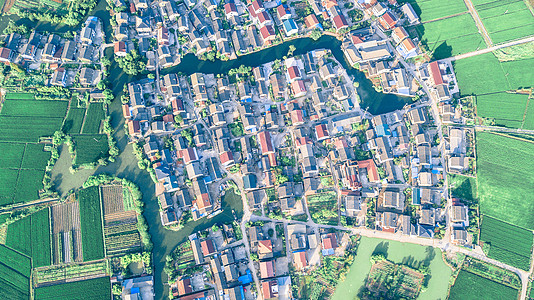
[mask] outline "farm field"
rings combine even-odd
[[[76,164],[80,165],[85,164],[96,162],[101,158],[107,157],[109,149],[107,135],[103,134],[84,134],[80,135],[73,135],[73,140],[75,144],[76,158]]]
[[[460,300],[458,299],[467,300],[490,299],[517,299],[518,295],[518,291],[515,289],[483,277],[464,270],[461,270],[458,275],[454,284],[451,288],[448,299],[453,300]]]
[[[54,282],[60,282],[68,279],[69,280],[86,277],[100,277],[105,276],[108,268],[108,263],[105,259],[101,261],[91,262],[90,263],[68,264],[49,266],[51,267],[38,268],[34,270],[34,282],[36,286],[47,285]]]
[[[534,34],[534,17],[529,10],[523,0],[499,0],[485,1],[473,1],[476,9],[480,17],[494,44],[497,44],[513,40],[532,35]]]
[[[2,149],[3,155],[0,156],[0,168],[8,168],[19,169],[21,165],[22,158],[24,154],[25,145],[17,143],[6,143],[2,142],[4,143],[0,143],[0,148]]]
[[[480,210],[482,214],[501,219],[513,224],[530,230],[534,229],[534,196],[531,191],[534,181],[531,175],[531,171],[534,167],[534,161],[530,158],[534,152],[534,144],[516,139],[486,132],[478,132],[477,137],[477,164],[478,172],[477,181],[480,204]]]
[[[53,258],[55,265],[64,262],[65,260],[79,262],[83,261],[81,232],[79,206],[79,202],[68,202],[51,207],[51,218],[53,242]],[[63,242],[63,234],[68,232],[70,240]],[[68,257],[64,255],[68,253]]]
[[[468,10],[463,0],[450,0],[446,2],[439,0],[409,0],[405,1],[411,4],[414,10],[420,18],[421,22],[425,22],[436,19],[457,14],[468,11]]]
[[[16,92],[10,92],[5,95],[5,99],[8,100],[34,100],[34,94],[30,93]]]
[[[18,170],[8,169],[0,169],[0,182],[3,182],[0,186],[0,206],[8,205],[13,203],[13,199],[14,193],[13,186],[15,186],[17,181]]]
[[[43,209],[31,215],[21,219],[9,225],[7,232],[6,245],[28,256],[33,258],[33,263],[34,267],[47,266],[51,264],[51,255],[50,226],[48,209]]]
[[[22,169],[19,172],[17,183],[15,188],[16,190],[14,198],[14,202],[17,203],[26,202],[39,199],[39,190],[43,188],[42,179],[44,176],[45,171],[43,170]]]
[[[34,144],[28,143],[30,144],[26,144],[26,147],[22,161],[21,169],[35,169],[44,170],[50,158],[51,154],[50,152],[44,152],[44,144]]]
[[[84,123],[82,129],[82,133],[87,134],[98,134],[99,132],[100,126],[102,122],[106,116],[105,110],[103,103],[90,103],[88,107]]]
[[[464,14],[452,17],[418,25],[415,28],[418,34],[421,38],[422,43],[427,45],[430,51],[434,52],[433,59],[440,59],[477,50],[485,47],[482,37],[478,32],[475,22],[470,14]]]
[[[316,195],[307,197],[307,205],[312,219],[319,224],[334,225],[338,225],[337,200],[335,194],[331,193],[325,193]]]
[[[83,299],[92,300],[111,299],[111,285],[109,277],[100,277],[102,278],[89,279],[89,280],[73,282],[43,287],[35,289],[35,300],[53,300],[57,299],[68,300],[72,300]]]
[[[527,107],[528,95],[504,93],[496,93],[477,96],[477,115],[484,118],[495,119],[495,125],[500,126],[504,126],[514,128],[520,128],[522,124],[525,111]]]
[[[534,81],[534,75],[531,71],[534,67],[534,59],[525,59],[513,61],[501,62],[491,53],[487,53],[455,61],[454,66],[461,94],[464,96],[471,95],[477,95],[501,92],[520,88],[531,87]]]
[[[80,218],[82,238],[83,260],[88,261],[104,258],[104,247],[102,223],[101,203],[98,187],[91,187],[89,188],[80,190],[76,196],[79,202],[80,208]]]
[[[6,101],[2,108],[1,115],[12,116],[39,117],[48,118],[52,118],[65,117],[67,110],[68,105],[68,101],[58,100],[12,100],[10,101]]]
[[[71,107],[68,113],[63,125],[63,129],[66,134],[78,134],[80,133],[85,115],[86,109],[84,108],[75,108]]]
[[[532,130],[534,130],[534,102],[533,104],[529,104],[526,115],[524,121],[523,125],[523,129]],[[533,99],[529,100],[532,101],[532,100]]]
[[[483,216],[481,224],[481,241],[490,244],[488,256],[495,259],[524,270],[529,270],[534,236],[531,231],[517,226],[512,225],[494,218],[487,216]]]
[[[30,299],[30,286],[31,262],[30,258],[23,255],[3,245],[0,245],[0,274],[3,274],[0,278],[0,298],[5,299]]]
[[[134,251],[141,250],[141,241],[139,233],[137,229],[137,216],[135,210],[125,211],[124,206],[123,191],[123,187],[119,185],[101,186],[101,192],[103,204],[105,245],[107,255],[115,255],[122,254]]]
[[[427,300],[445,299],[448,291],[448,284],[452,271],[442,260],[441,251],[436,248],[419,246],[418,245],[365,237],[361,237],[359,242],[357,255],[345,279],[339,282],[331,299],[336,300],[356,299],[359,291],[364,284],[372,265],[370,259],[372,253],[386,253],[386,258],[391,261],[398,264],[409,261],[411,267],[417,268],[422,264],[428,265],[430,276],[427,289],[422,291],[417,299]]]
[[[382,260],[373,264],[367,278],[365,288],[376,298],[393,295],[405,299],[416,299],[422,287],[424,276],[421,272],[402,265],[398,265],[386,260]]]
[[[56,130],[60,130],[63,121],[63,117],[57,118],[47,118],[37,117],[31,118],[19,116],[7,116],[0,114],[0,141],[19,142],[29,142],[33,143],[38,142],[40,137],[48,136],[52,136]],[[24,135],[20,133],[24,131]]]

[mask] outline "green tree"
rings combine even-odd
[[[146,62],[144,57],[139,54],[137,50],[132,50],[125,56],[121,58],[116,58],[119,65],[124,71],[127,75],[137,75],[145,70],[146,66]]]

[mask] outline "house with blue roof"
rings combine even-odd
[[[283,22],[283,27],[287,37],[293,35],[298,34],[298,27],[294,20],[292,19],[288,19]]]

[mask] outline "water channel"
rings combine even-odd
[[[212,219],[199,221],[188,224],[180,231],[171,231],[163,228],[159,219],[159,208],[157,200],[154,196],[154,184],[147,172],[139,169],[135,158],[124,131],[124,122],[122,115],[120,98],[124,84],[142,78],[129,76],[122,71],[114,61],[110,67],[110,79],[116,98],[109,107],[109,113],[112,118],[112,124],[115,129],[114,137],[117,141],[121,153],[114,163],[99,167],[95,170],[83,170],[73,174],[69,173],[70,161],[70,156],[65,146],[62,150],[60,158],[53,170],[53,185],[59,193],[63,194],[72,189],[79,188],[89,175],[107,173],[131,180],[140,186],[144,196],[145,208],[144,216],[147,220],[154,247],[154,270],[156,299],[164,299],[167,294],[167,287],[162,283],[166,281],[166,276],[163,271],[166,256],[192,232],[209,227],[213,224],[233,220],[232,209],[240,215],[242,211],[242,203],[238,197],[232,197],[223,203],[223,212]],[[255,67],[286,55],[291,44],[296,47],[295,55],[302,54],[316,49],[325,48],[330,49],[336,58],[352,77],[360,83],[358,90],[362,103],[361,107],[366,108],[373,114],[380,114],[402,108],[411,99],[388,94],[379,93],[374,90],[370,81],[366,79],[362,73],[348,66],[340,48],[340,41],[331,36],[323,36],[317,42],[307,38],[295,39],[282,44],[241,57],[237,60],[223,62],[219,61],[212,62],[198,60],[192,53],[184,56],[181,63],[174,67],[163,70],[162,74],[177,72],[185,74],[191,74],[195,72],[221,74],[227,73],[230,69],[243,65]],[[18,24],[25,24],[39,31],[56,32],[63,32],[77,29],[62,25],[53,25],[41,22],[35,22],[11,16],[2,16],[0,20],[0,30],[3,30],[11,18]],[[110,43],[112,30],[105,0],[101,0],[91,15],[97,16],[103,21],[107,39]],[[108,48],[105,53],[109,58],[113,58],[113,48]]]

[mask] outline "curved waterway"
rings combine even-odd
[[[212,219],[206,219],[188,224],[180,231],[172,231],[164,229],[161,224],[159,216],[159,206],[154,195],[154,185],[148,173],[138,168],[137,161],[127,140],[124,130],[124,122],[122,115],[120,98],[124,84],[141,78],[126,75],[114,61],[109,69],[110,73],[109,79],[112,85],[116,98],[109,107],[109,113],[112,118],[112,124],[115,129],[114,135],[121,153],[115,162],[108,165],[99,167],[95,170],[83,170],[73,174],[69,173],[70,161],[70,156],[67,149],[63,147],[60,157],[52,173],[54,186],[59,193],[64,194],[70,190],[81,187],[82,183],[91,175],[105,173],[128,179],[136,183],[142,191],[145,204],[145,210],[143,214],[147,220],[154,247],[153,253],[156,299],[164,299],[168,293],[168,287],[164,284],[166,277],[163,271],[166,256],[180,243],[184,241],[191,233],[211,226],[215,223],[227,222],[233,220],[232,209],[240,216],[242,212],[242,204],[239,197],[229,197],[223,201],[223,212]],[[411,99],[389,94],[378,93],[374,90],[370,81],[366,79],[362,73],[350,67],[345,60],[340,48],[341,42],[332,36],[323,36],[317,41],[307,38],[294,39],[279,45],[243,56],[236,60],[226,61],[201,61],[191,54],[185,55],[179,65],[161,71],[162,74],[177,72],[185,74],[191,74],[196,72],[218,74],[226,74],[230,69],[243,65],[254,67],[281,58],[288,53],[290,44],[297,48],[293,54],[297,55],[321,48],[330,49],[335,57],[353,78],[360,83],[358,90],[361,100],[361,107],[373,114],[379,114],[402,108]],[[32,22],[26,19],[20,19],[14,16],[2,16],[0,20],[0,30],[5,28],[10,18],[20,24],[26,24],[39,31],[54,32],[63,32],[75,29],[62,25],[53,25],[42,22]],[[112,30],[105,0],[101,0],[96,8],[89,14],[99,17],[104,23],[104,28],[108,42],[110,42]],[[113,58],[113,48],[108,48],[105,53],[109,58]]]

